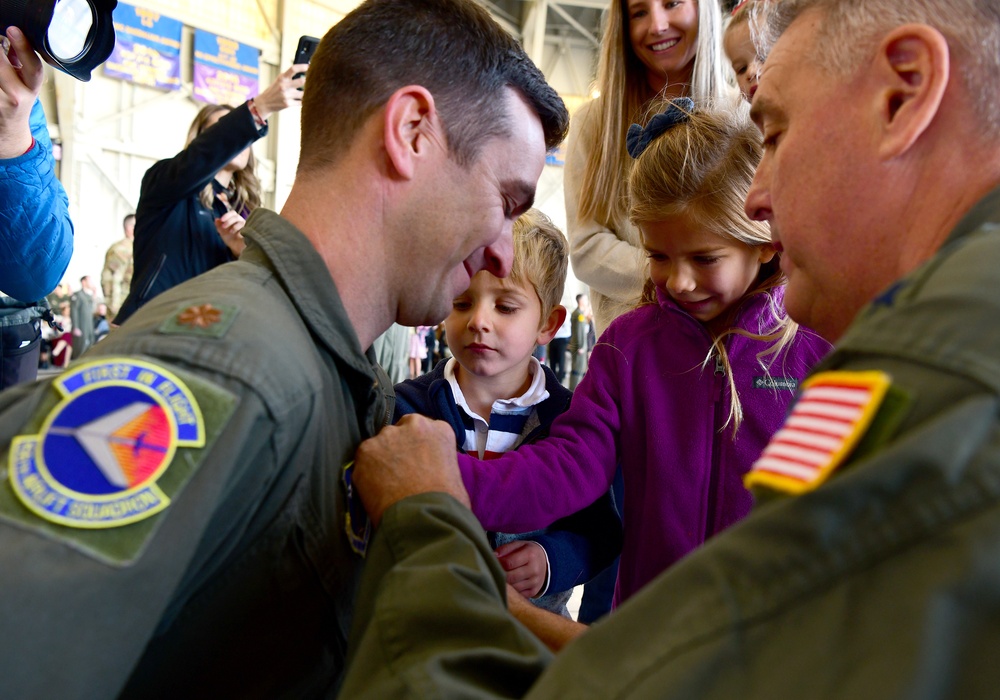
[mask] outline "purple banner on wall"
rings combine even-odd
[[[209,32],[195,29],[195,56],[193,70],[194,96],[204,102],[236,106],[259,93],[259,49]]]
[[[176,90],[180,88],[180,52],[182,29],[182,22],[154,12],[119,2],[113,13],[113,20],[116,36],[116,43],[111,55],[103,67],[105,76],[124,79],[134,83],[163,89]]]

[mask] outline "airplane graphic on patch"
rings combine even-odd
[[[172,501],[167,490],[175,492],[179,483],[175,479],[162,489],[158,484],[170,467],[178,448],[199,448],[205,445],[205,424],[193,393],[177,375],[153,363],[127,358],[105,358],[85,363],[53,380],[52,387],[61,399],[46,410],[37,432],[18,435],[12,440],[7,463],[10,485],[21,504],[36,517],[61,526],[84,529],[115,528],[144,520],[166,509]]]
[[[140,401],[136,401],[83,425],[72,428],[53,427],[49,433],[74,437],[110,484],[123,489],[131,488],[146,481],[160,466],[170,446],[169,426],[163,418],[163,412],[159,406]]]

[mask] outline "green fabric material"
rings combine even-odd
[[[424,551],[396,550],[397,536],[373,540],[381,562],[366,572],[365,618],[377,624],[389,614],[400,645],[424,643],[423,654],[398,653],[380,641],[385,633],[354,631],[358,644],[342,697],[375,697],[372,689],[385,689],[389,697],[761,699],[992,698],[1000,682],[998,619],[1000,615],[1000,192],[994,192],[969,214],[940,253],[864,310],[819,370],[881,370],[891,375],[894,389],[876,425],[848,461],[815,491],[761,503],[748,518],[712,539],[662,575],[550,661],[519,640],[516,623],[507,616],[488,572],[489,552],[472,523],[457,525],[467,512],[453,500],[438,496],[442,533],[413,544]],[[539,669],[530,690],[522,693],[503,678],[506,667],[514,674]],[[461,626],[434,624],[461,613]]]
[[[479,697],[487,688],[498,697],[521,697],[552,656],[536,638],[506,614],[505,577],[483,531],[472,513],[444,494],[432,493],[408,498],[387,510],[370,544],[365,574],[362,578],[350,644],[353,661],[349,660],[352,671],[341,690],[340,697],[356,699]],[[488,646],[479,642],[484,639],[493,640]]]
[[[135,523],[106,529],[90,530],[69,527],[46,521],[25,507],[13,492],[9,479],[5,479],[0,487],[0,518],[68,545],[81,552],[114,566],[130,565],[139,556],[164,516],[162,512]],[[205,432],[205,443],[203,447],[178,447],[170,466],[155,483],[172,501],[194,474],[220,434],[235,407],[236,398],[230,393],[183,371],[176,371],[177,375],[193,393],[202,413]],[[23,435],[37,435],[48,415],[63,398],[53,389],[45,394],[34,415],[25,426]],[[8,465],[9,449],[0,452],[0,464]]]
[[[343,531],[344,500],[338,470],[353,457],[358,444],[386,424],[386,388],[370,358],[364,354],[323,259],[300,231],[274,213],[258,208],[243,229],[249,245],[240,260],[215,269],[157,296],[87,353],[84,362],[112,356],[141,359],[175,372],[195,391],[215,438],[210,448],[185,451],[186,468],[166,470],[171,479],[187,480],[168,506],[141,529],[73,535],[74,541],[0,518],[0,620],[0,673],[4,696],[77,698],[110,697],[315,697],[332,694],[342,671],[361,561],[351,550]],[[0,450],[51,408],[52,391],[46,381],[0,392]],[[164,321],[176,317],[178,310],[207,303],[240,309],[221,336],[161,332]],[[104,548],[100,558],[80,544],[96,537]],[[231,415],[216,411],[223,395],[231,397]],[[128,566],[111,566],[109,561],[130,557]]]
[[[189,322],[185,323],[184,314],[204,307],[205,304],[186,304],[177,308],[176,313],[164,320],[159,329],[162,334],[178,334],[219,338],[224,337],[234,322],[239,311],[239,306],[233,305],[218,305],[212,304],[211,308],[218,311],[219,315],[218,322],[208,319],[207,324],[203,327]]]

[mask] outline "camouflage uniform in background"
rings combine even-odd
[[[108,249],[101,277],[101,286],[108,309],[108,318],[112,320],[129,293],[133,270],[133,240],[124,238],[115,243]]]

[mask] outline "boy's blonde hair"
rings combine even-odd
[[[518,218],[513,226],[514,258],[509,280],[513,284],[530,284],[541,302],[542,322],[546,319],[553,309],[561,303],[568,267],[568,247],[565,237],[547,216],[537,209],[530,209]]]
[[[768,223],[749,220],[744,209],[744,203],[763,151],[760,133],[746,116],[746,110],[708,110],[687,113],[687,117],[654,139],[635,161],[628,180],[630,199],[630,219],[636,226],[681,215],[721,237],[755,247],[772,243]],[[757,357],[764,372],[785,345],[793,339],[798,327],[781,308],[773,304],[770,312],[775,321],[771,328],[763,327],[758,335],[732,326],[738,309],[737,303],[724,319],[727,330],[714,337],[713,353],[705,359],[706,365],[715,353],[726,368],[732,399],[729,420],[737,430],[743,414],[723,342],[732,333],[775,343]],[[745,295],[761,294],[786,283],[779,266],[779,255],[762,265],[756,281]],[[655,288],[648,280],[642,301],[649,303],[655,302]],[[666,100],[661,108],[679,109]]]

